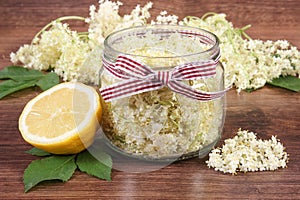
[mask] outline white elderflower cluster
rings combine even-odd
[[[149,10],[152,6],[151,2],[142,7],[138,4],[131,12],[131,14],[125,15],[123,17],[119,15],[119,9],[122,4],[120,1],[114,2],[107,0],[99,0],[99,8],[97,12],[95,4],[90,6],[90,17],[85,20],[89,24],[88,35],[89,33],[89,38],[92,43],[92,45],[103,44],[104,39],[111,33],[118,30],[134,26],[144,25],[147,23],[147,19],[150,18],[150,14]]]
[[[221,61],[225,69],[225,84],[229,86],[234,84],[238,91],[239,92],[246,89],[257,89],[264,86],[268,82],[275,78],[277,78],[281,75],[286,76],[284,75],[300,76],[300,53],[295,46],[292,46],[287,40],[270,41],[252,40],[244,31],[251,26],[246,26],[240,29],[234,27],[232,23],[226,20],[226,14],[221,14],[209,13],[201,18],[195,17],[186,17],[179,23],[186,25],[205,29],[212,32],[217,35],[220,40],[220,46],[222,54],[220,62]]]
[[[85,20],[89,25],[88,34],[89,34],[89,38],[92,42],[93,45],[93,43],[97,44],[102,44],[106,36],[113,31],[116,26],[121,22],[121,16],[118,14],[119,8],[122,4],[121,2],[101,1],[99,1],[99,7],[98,12],[95,5],[91,5],[90,8],[90,14],[89,12],[90,17]]]
[[[77,81],[85,83],[99,85],[99,72],[102,65],[101,55],[103,48],[103,42],[106,36],[112,32],[120,29],[138,25],[142,25],[146,24],[146,20],[150,17],[149,9],[152,7],[152,3],[148,3],[143,7],[137,6],[129,15],[121,16],[118,14],[119,8],[122,4],[121,2],[114,2],[107,0],[100,0],[98,12],[93,4],[90,8],[90,17],[86,19],[82,17],[70,16],[62,17],[45,26],[37,35],[33,40],[31,44],[26,44],[20,47],[16,53],[10,53],[11,61],[15,64],[22,63],[25,68],[32,68],[40,70],[46,70],[53,71],[63,78],[64,81]],[[70,30],[68,24],[60,22],[66,19],[85,20],[89,25],[88,33],[80,33]]]
[[[156,21],[152,20],[151,23],[152,25],[159,24],[171,24],[175,25],[178,24],[178,16],[174,15],[168,15],[167,11],[163,10],[165,11],[161,11],[160,13],[161,14],[156,17]]]
[[[279,168],[283,168],[287,167],[288,155],[285,151],[285,147],[280,143],[276,136],[272,136],[270,140],[264,140],[258,139],[255,133],[240,129],[235,137],[231,139],[227,139],[223,142],[225,143],[221,148],[217,148],[211,151],[209,155],[209,160],[206,162],[209,167],[213,167],[217,171],[221,171],[225,173],[230,173],[235,174],[238,172],[249,172],[271,170],[275,170]]]
[[[16,53],[11,53],[11,61],[15,64],[19,62],[23,63],[25,68],[34,68],[40,70],[52,70],[56,73],[63,78],[64,81],[71,80],[81,80],[81,75],[79,72],[82,65],[85,60],[91,51],[89,45],[85,41],[81,39],[80,35],[75,31],[70,30],[67,24],[64,24],[60,22],[52,21],[50,29],[41,33],[40,37],[35,37],[31,45],[26,44],[19,49]],[[91,73],[90,76],[94,77],[96,73]],[[82,80],[84,82],[88,80]],[[88,81],[93,81],[93,79]]]

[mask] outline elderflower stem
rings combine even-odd
[[[204,14],[201,18],[201,20],[203,20],[212,15],[217,15],[217,13],[213,12],[208,12]]]
[[[234,35],[237,35],[240,40],[243,40],[243,36],[248,40],[252,40],[252,39],[248,34],[247,35],[245,31],[249,28],[251,27],[251,25],[247,25],[241,28],[237,28],[233,30],[229,29],[228,30],[232,31]]]
[[[52,21],[42,28],[34,37],[31,43],[32,44],[36,39],[37,38],[46,30],[53,25],[54,22],[59,22],[67,20],[78,20],[85,21],[85,18],[80,16],[63,16],[65,17],[60,17]]]
[[[253,39],[247,34],[246,33],[245,31],[251,27],[250,23],[249,25],[247,25],[242,28],[241,27],[242,34],[246,39],[251,40]]]
[[[89,39],[88,36],[88,32],[79,32],[78,35],[80,39],[84,39],[88,40]]]

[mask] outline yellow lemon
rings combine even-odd
[[[92,144],[96,133],[99,127],[99,122],[102,113],[102,109],[99,96],[97,92],[93,87],[78,83],[65,82],[57,85],[43,92],[28,102],[24,108],[22,113],[19,118],[19,129],[25,141],[38,148],[54,154],[74,154],[83,150]]]

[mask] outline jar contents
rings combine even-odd
[[[220,97],[212,100],[196,100],[185,95],[175,92],[165,86],[155,90],[142,92],[113,100],[109,102],[102,100],[103,106],[103,116],[102,125],[103,131],[112,144],[128,154],[145,158],[160,159],[171,157],[183,157],[187,154],[197,155],[201,150],[211,146],[206,151],[208,152],[212,146],[219,140],[222,130],[224,118],[224,97]],[[182,34],[181,27],[178,32],[173,26],[165,28],[160,26],[158,28],[142,29],[128,29],[124,32],[118,32],[107,38],[105,44],[110,46],[104,50],[104,58],[113,64],[121,53],[129,56],[138,62],[149,67],[154,70],[171,70],[178,66],[189,63],[205,60],[214,59],[216,50],[214,46],[205,42],[201,42],[201,38],[196,34]],[[181,80],[181,82],[193,89],[205,92],[216,92],[224,89],[223,80],[223,69],[220,63],[216,65],[216,74],[212,76],[194,79]],[[112,75],[109,71],[104,69],[101,75],[101,89],[123,81]],[[209,32],[204,32],[205,36],[209,35]]]

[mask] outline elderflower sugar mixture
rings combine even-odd
[[[274,135],[268,140],[264,140],[258,139],[255,133],[240,129],[235,137],[231,139],[227,139],[223,142],[225,143],[221,148],[217,148],[213,150],[209,155],[209,159],[207,162],[207,166],[215,168],[216,171],[221,171],[225,173],[229,173],[236,174],[237,171],[243,172],[256,171],[275,170],[279,168],[283,168],[287,167],[288,158],[288,154],[284,151],[285,149],[284,147]]]
[[[133,95],[108,102],[103,102],[103,114],[102,127],[105,134],[114,146],[131,155],[154,159],[161,159],[173,157],[184,158],[191,156],[199,155],[199,149],[203,154],[207,154],[213,146],[220,139],[224,117],[224,97],[207,101],[196,100],[171,91],[167,86],[160,89]],[[138,29],[137,34],[133,31],[132,34],[128,28],[128,34],[122,35],[122,31],[115,34],[108,38],[110,44],[110,48],[104,49],[104,56],[116,58],[110,50],[115,48],[117,52],[124,52],[135,58],[153,69],[171,69],[178,65],[198,60],[208,59],[210,55],[211,47],[198,41],[199,38],[186,37],[168,30],[163,27],[157,26],[157,34],[155,28],[148,31]],[[218,91],[224,89],[223,76],[223,69],[219,63],[216,69],[218,74],[214,77],[196,80],[188,80],[182,81],[187,85],[195,89],[208,92],[213,91]],[[120,81],[105,70],[101,73],[101,88],[109,86]],[[209,52],[190,56],[177,56],[180,55],[189,55],[204,51]]]

